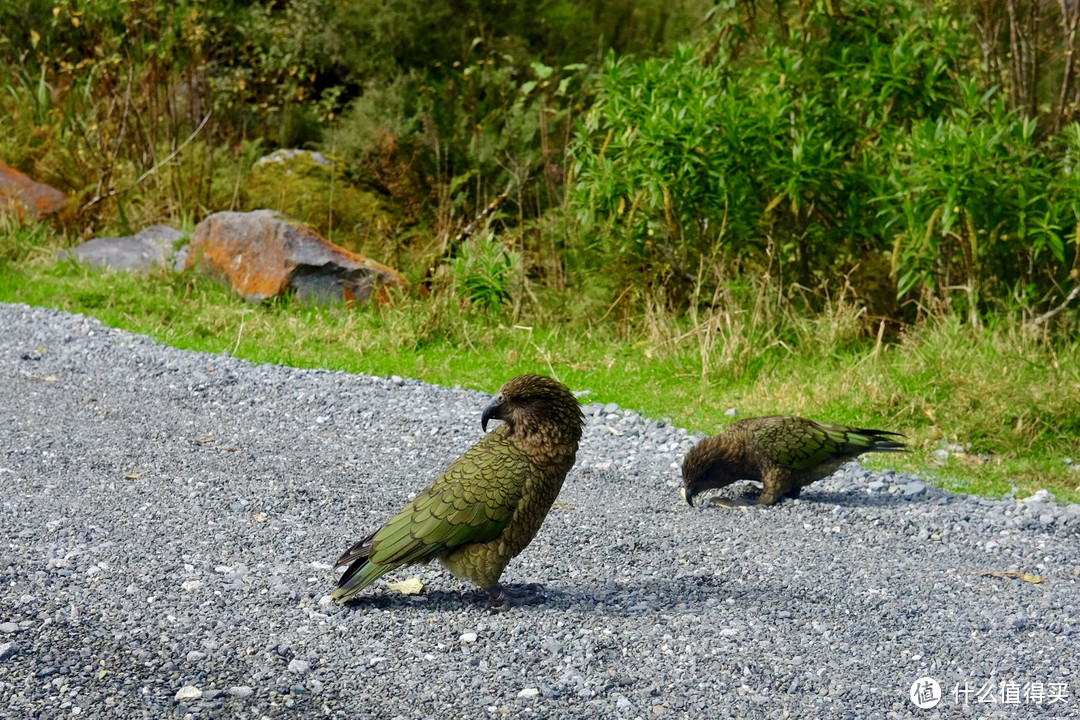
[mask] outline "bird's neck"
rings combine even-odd
[[[573,463],[581,433],[577,427],[566,427],[550,422],[537,422],[530,418],[525,418],[505,426],[508,439],[535,463],[543,467],[570,467]]]

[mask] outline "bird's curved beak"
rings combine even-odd
[[[688,490],[687,486],[683,486],[680,491],[682,498],[693,508],[693,494],[692,490]]]
[[[481,418],[482,430],[487,433],[487,425],[490,419],[503,419],[502,410],[502,395],[498,394],[494,399],[484,410]]]

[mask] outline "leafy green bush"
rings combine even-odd
[[[596,102],[574,144],[576,185],[574,197],[582,219],[603,225],[610,253],[636,252],[645,261],[673,263],[676,276],[692,277],[699,262],[729,247],[736,253],[761,252],[774,236],[791,262],[798,263],[804,283],[812,266],[819,270],[853,244],[875,246],[873,213],[868,213],[867,170],[875,160],[867,155],[886,122],[901,124],[941,103],[947,61],[929,58],[924,37],[942,28],[940,18],[928,18],[909,7],[870,19],[858,11],[868,11],[864,2],[845,20],[835,20],[821,10],[808,14],[801,27],[772,26],[757,48],[740,43],[683,45],[669,58],[636,62],[609,56]],[[717,38],[735,37],[745,21],[730,2],[715,15]]]
[[[499,308],[516,294],[521,283],[521,254],[509,250],[489,233],[484,237],[469,238],[462,246],[457,256],[451,260],[454,283],[459,295],[477,307],[484,309]]]
[[[895,291],[902,299],[933,297],[942,308],[956,301],[976,323],[990,300],[1032,307],[1064,282],[1075,259],[1076,192],[1074,130],[1067,128],[1059,140],[1038,135],[1035,120],[1025,120],[966,74],[979,56],[965,22],[938,3],[861,1],[845,5],[843,15],[827,3],[806,5],[794,16],[748,17],[741,14],[751,4],[721,3],[714,14],[713,41],[679,46],[670,57],[638,61],[611,55],[605,64],[596,101],[575,138],[573,204],[600,262],[618,262],[628,275],[687,289],[671,298],[709,298],[713,263],[733,263],[776,277],[789,298],[803,297],[800,288],[836,286],[842,275],[884,252],[892,256]],[[855,288],[861,295],[872,296],[877,288]]]
[[[1002,98],[980,93],[973,82],[961,82],[963,101],[937,118],[924,121],[897,138],[889,180],[894,194],[882,200],[882,213],[894,218],[895,242],[893,260],[898,277],[898,291],[902,296],[918,288],[947,300],[951,291],[962,291],[970,322],[978,324],[983,297],[1008,298],[1011,294],[1027,303],[1036,302],[1048,279],[1062,279],[1067,272],[1064,230],[1074,231],[1075,220],[1062,227],[1074,201],[1061,193],[1058,163],[1047,144],[1036,137],[1036,123],[1007,110]]]

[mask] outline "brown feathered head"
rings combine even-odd
[[[576,445],[580,439],[584,423],[584,417],[579,402],[565,385],[549,377],[528,374],[515,377],[506,382],[492,402],[484,411],[481,420],[485,433],[489,420],[498,419],[506,421],[510,435],[528,435],[539,433],[550,436],[550,441]]]
[[[735,458],[724,440],[723,434],[701,441],[688,452],[682,464],[683,487],[680,492],[688,504],[693,506],[693,497],[704,490],[723,488],[743,478],[735,470]]]

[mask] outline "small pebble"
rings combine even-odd
[[[198,687],[189,685],[183,687],[177,691],[173,699],[178,702],[186,702],[202,698],[203,692]]]
[[[925,484],[919,481],[912,481],[902,486],[901,489],[902,494],[906,497],[913,497],[924,494],[926,490]]]

